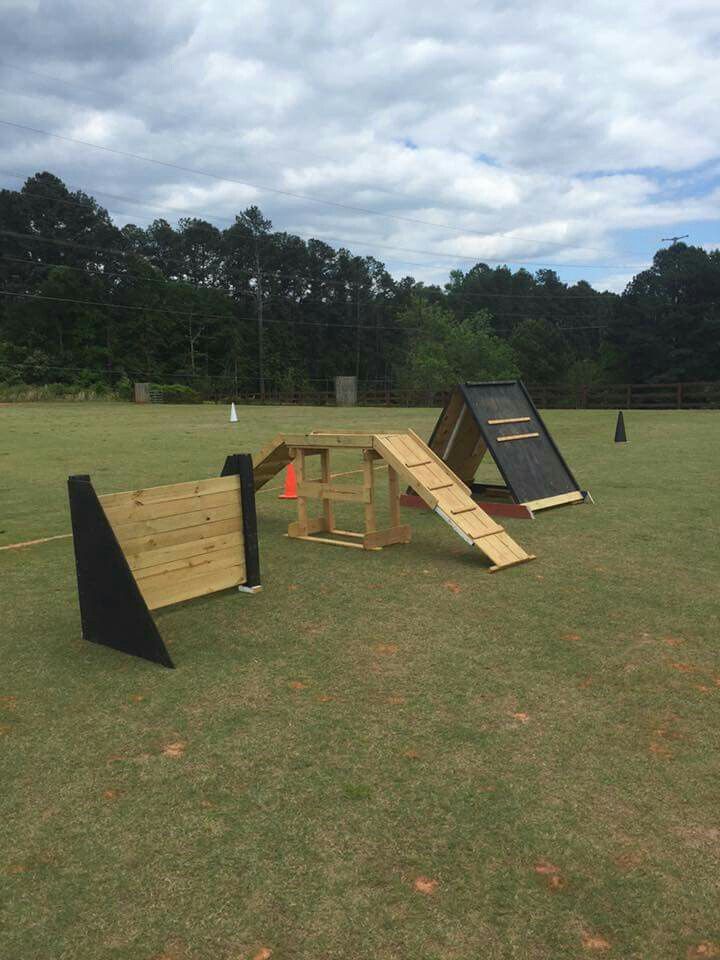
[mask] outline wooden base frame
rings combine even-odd
[[[333,482],[331,468],[331,448],[292,447],[289,452],[294,458],[297,482],[297,501],[298,519],[289,525],[287,536],[294,539],[364,550],[375,551],[394,544],[409,543],[411,539],[411,527],[400,522],[399,501],[399,481],[396,471],[388,466],[388,486],[391,520],[391,526],[382,530],[377,530],[376,505],[375,462],[379,457],[372,447],[372,437],[369,446],[361,446],[363,481],[361,485],[338,484]],[[335,525],[334,506],[335,502],[357,502],[363,504],[364,531],[339,530]],[[312,456],[320,456],[320,476],[316,481],[306,477],[307,459]],[[322,504],[322,516],[310,517],[308,513],[308,500],[319,500]]]

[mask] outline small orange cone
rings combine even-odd
[[[292,462],[287,466],[284,491],[278,498],[281,499],[297,499],[297,486],[294,465]]]

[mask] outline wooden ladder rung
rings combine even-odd
[[[451,482],[449,483],[442,484],[435,486],[426,488],[431,492],[456,486]]]
[[[473,506],[462,508],[455,510],[450,511],[453,516],[464,513],[474,511],[478,508],[474,504]]]
[[[480,534],[472,537],[473,540],[477,540],[482,539],[489,536],[494,535],[505,532],[503,527],[497,525],[491,529],[487,530]]]
[[[504,436],[497,437],[497,441],[500,442],[512,441],[529,438],[534,438],[539,436],[539,432],[532,432],[530,433],[520,434]]]
[[[405,466],[409,469],[417,468],[423,466],[431,464],[434,461],[430,460],[423,460],[425,461],[420,461],[412,463],[406,463]]]
[[[490,419],[486,421],[490,425],[498,425],[518,423],[530,422],[531,418],[529,417],[515,417],[517,418],[494,419]]]

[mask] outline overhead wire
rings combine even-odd
[[[2,125],[130,159],[152,164],[194,175],[243,186],[263,192],[347,210],[351,212],[449,230],[462,235],[473,233],[487,239],[492,238],[494,234],[455,227],[445,224],[383,212],[299,193],[256,184],[237,178],[220,175],[198,168],[187,167],[180,164],[110,147],[0,118]],[[562,263],[555,266],[584,269],[635,269],[639,265],[613,264],[582,264]],[[541,266],[553,265],[509,256],[503,260],[483,258],[486,262],[508,262]],[[477,261],[478,256],[470,256],[430,252],[430,255]],[[429,252],[396,247],[401,251],[424,254]],[[370,245],[380,247],[387,246],[371,241]],[[362,244],[362,241],[354,240],[349,242]],[[328,238],[337,243],[339,238]]]

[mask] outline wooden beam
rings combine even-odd
[[[321,543],[340,546],[357,549],[365,549],[362,543],[353,543],[330,538],[313,536],[302,535],[294,537],[294,539],[302,540],[317,543]]]
[[[297,491],[298,497],[334,501],[354,501],[364,503],[372,502],[370,492],[365,486],[353,485],[334,485],[320,481],[306,481],[297,484]]]
[[[339,447],[354,448],[373,448],[373,434],[350,434],[346,433],[328,434],[315,434],[311,433],[299,435],[286,435],[285,440],[290,447],[317,448],[335,448]]]
[[[489,573],[494,573],[500,570],[519,565],[536,559],[535,555],[529,555],[512,561],[494,565],[489,568]]]
[[[540,437],[538,432],[530,432],[532,433],[519,434],[503,436],[497,437],[497,442],[516,441],[517,440]]]
[[[572,492],[546,498],[526,502],[522,505],[534,512],[570,503],[578,503],[584,501],[585,497],[580,491],[574,491]]]
[[[321,464],[321,476],[323,484],[327,486],[331,484],[331,478],[330,450],[323,450],[320,452]],[[335,525],[333,502],[331,498],[323,498],[323,515],[325,524],[327,530],[332,530]]]
[[[376,549],[394,544],[411,542],[411,527],[408,525],[399,525],[384,530],[368,533],[364,536],[363,545],[365,549]]]
[[[532,421],[530,417],[516,417],[518,418],[495,419],[490,419],[486,421],[490,425],[498,425],[518,423],[528,422]]]
[[[365,522],[365,530],[366,534],[375,532],[377,528],[375,504],[374,501],[374,468],[375,458],[369,455],[370,450],[363,450],[363,483],[365,495],[365,504],[364,508]]]

